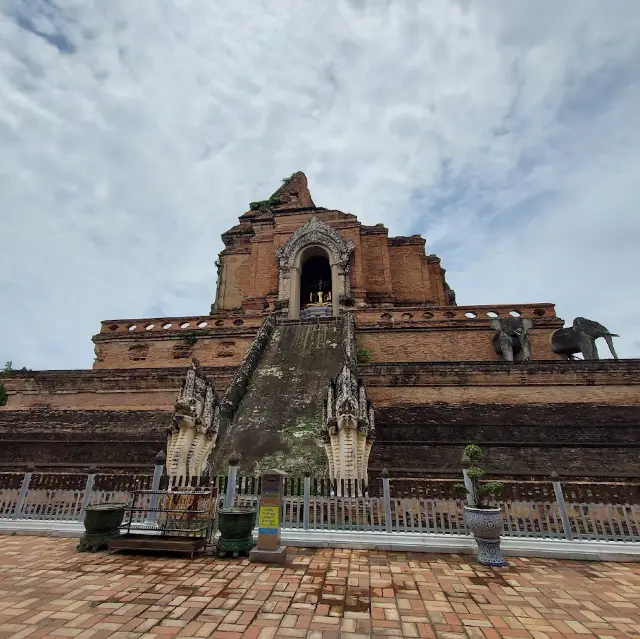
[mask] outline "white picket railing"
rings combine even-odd
[[[308,480],[300,496],[284,496],[281,517],[282,527],[286,529],[350,531],[369,531],[468,536],[463,510],[464,502],[457,500],[391,497],[387,478],[383,497],[355,496],[311,496]],[[640,542],[640,506],[625,504],[566,503],[559,489],[556,502],[528,502],[522,501],[500,502],[504,521],[503,537],[516,537]],[[30,488],[31,474],[27,472],[22,479],[16,477],[10,487],[0,488],[0,519],[56,521],[81,521],[87,504],[109,502],[129,503],[132,496],[132,490],[94,490],[93,476],[89,475],[84,488]],[[218,506],[231,497],[234,506],[259,506],[259,497],[255,494],[236,494],[232,490],[218,496]]]

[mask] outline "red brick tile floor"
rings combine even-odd
[[[243,559],[223,560],[203,555],[192,561],[175,556],[75,553],[76,540],[21,536],[0,536],[0,638],[74,637],[78,639],[200,637],[271,639],[275,637],[306,637],[317,639],[380,637],[405,637],[451,639],[522,639],[571,639],[640,637],[640,564],[574,562],[537,559],[511,559],[508,568],[492,569],[480,566],[469,557],[411,553],[391,553],[353,550],[289,548],[286,566],[255,565]]]

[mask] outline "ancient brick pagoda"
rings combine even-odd
[[[391,237],[384,225],[365,226],[353,215],[314,205],[303,173],[294,173],[267,201],[255,202],[222,237],[225,247],[219,256],[216,295],[208,315],[107,320],[94,338],[96,359],[92,370],[13,372],[2,377],[10,398],[0,410],[0,462],[6,470],[34,462],[38,467],[68,469],[92,464],[121,471],[148,468],[156,452],[166,446],[168,428],[172,469],[183,474],[195,461],[204,468],[206,451],[220,468],[233,449],[240,453],[243,471],[278,465],[296,474],[308,469],[338,477],[376,476],[386,466],[393,476],[458,476],[461,447],[472,441],[483,445],[489,471],[521,478],[545,476],[553,470],[572,477],[632,479],[640,474],[639,360],[598,360],[595,339],[602,336],[613,347],[608,329],[579,317],[566,329],[550,303],[515,303],[511,305],[458,305],[438,256],[425,254],[425,240],[419,236]],[[183,427],[200,433],[189,440],[196,453],[178,445]]]

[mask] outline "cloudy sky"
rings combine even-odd
[[[104,319],[207,313],[213,297],[221,232],[233,225],[252,200],[267,198],[284,176],[303,169],[316,204],[355,213],[364,224],[386,223],[392,234],[422,233],[427,239],[427,252],[440,254],[460,304],[553,302],[568,324],[577,314],[596,319],[621,336],[616,345],[621,357],[640,357],[640,304],[637,281],[640,261],[640,8],[638,0],[545,0],[477,2],[446,0],[250,0],[0,0],[0,360],[35,369],[90,367],[94,357],[90,339]]]

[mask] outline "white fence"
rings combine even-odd
[[[389,479],[384,480],[384,494],[380,497],[313,496],[308,478],[301,482],[301,495],[284,497],[281,518],[284,529],[395,532],[465,536],[469,534],[464,519],[463,502],[458,500],[391,497]],[[498,503],[504,513],[504,537],[625,541],[640,542],[640,506],[629,504],[566,503],[558,481],[554,486],[557,501],[535,502],[514,501]],[[31,471],[21,476],[14,475],[0,485],[0,519],[33,520],[82,521],[87,504],[110,502],[130,503],[134,488],[159,488],[161,473],[155,472],[153,482],[149,476],[143,481],[120,481],[122,485],[105,488],[110,482],[96,482],[96,473],[66,481],[63,475],[46,482],[42,475],[35,480]],[[230,481],[227,491],[218,498],[218,505],[259,506],[258,494],[235,494],[234,483]]]

